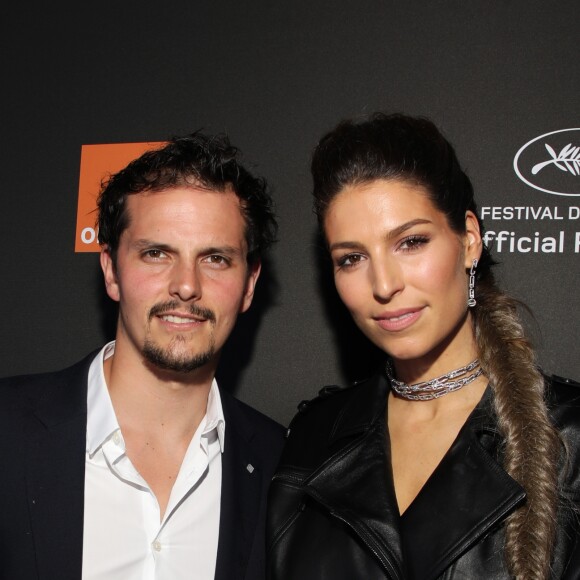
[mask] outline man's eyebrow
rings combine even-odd
[[[171,251],[174,249],[171,245],[164,243],[157,242],[153,240],[145,239],[139,239],[132,244],[135,249],[139,251],[148,249],[152,249],[152,248],[164,251]]]
[[[199,252],[206,255],[213,254],[239,255],[243,254],[242,248],[237,247],[228,245],[222,246],[211,246],[203,249]]]
[[[388,241],[398,237],[406,231],[418,225],[425,224],[432,224],[431,220],[420,218],[418,218],[404,223],[389,231],[385,236],[385,240]],[[362,249],[364,245],[359,242],[351,241],[341,241],[329,246],[330,251],[341,249]]]

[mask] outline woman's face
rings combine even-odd
[[[438,360],[442,366],[467,364],[465,358],[473,355],[473,339],[470,316],[467,307],[469,270],[475,257],[479,259],[481,252],[481,239],[476,217],[469,211],[466,215],[466,233],[459,235],[451,229],[445,216],[430,201],[424,188],[410,182],[397,180],[379,180],[345,188],[332,200],[325,217],[324,226],[333,264],[336,288],[359,328],[375,344],[397,361]]]

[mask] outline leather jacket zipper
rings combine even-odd
[[[345,524],[355,532],[369,550],[369,551],[373,553],[389,576],[389,580],[405,580],[404,576],[400,574],[390,560],[387,554],[383,551],[378,549],[375,542],[370,539],[369,535],[365,531],[361,530],[354,524],[339,514],[329,509],[330,516],[331,515]]]

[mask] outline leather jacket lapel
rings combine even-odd
[[[401,518],[401,532],[404,552],[410,578],[431,579],[437,578],[455,560],[482,537],[506,518],[525,498],[525,493],[519,484],[508,475],[496,460],[497,446],[500,441],[491,411],[491,395],[488,389],[481,401],[464,425],[450,449],[418,495]]]
[[[473,544],[501,522],[525,500],[525,492],[505,471],[496,458],[501,440],[493,417],[491,393],[489,389],[470,416],[447,454],[403,516],[399,515],[392,475],[385,409],[389,388],[385,378],[377,376],[366,385],[336,421],[330,439],[333,453],[304,483],[304,490],[350,527],[372,551],[393,578],[435,579]]]
[[[366,385],[336,422],[331,437],[331,444],[336,445],[336,450],[329,459],[306,480],[304,490],[352,529],[379,560],[391,578],[405,578],[398,526],[399,517],[392,479],[390,460],[385,450],[389,448],[385,443],[386,436],[385,412],[387,389],[385,379],[377,377]]]

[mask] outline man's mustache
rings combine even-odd
[[[213,311],[207,308],[194,304],[186,305],[185,309],[183,304],[177,301],[169,301],[169,302],[157,304],[152,307],[149,312],[149,320],[156,316],[161,315],[169,311],[185,311],[190,314],[198,317],[206,319],[211,322],[215,322],[216,317]]]

